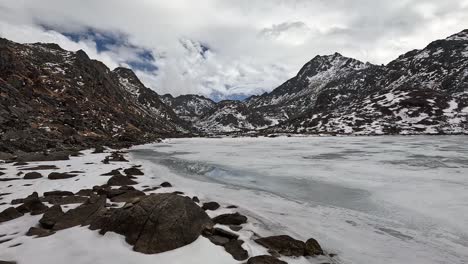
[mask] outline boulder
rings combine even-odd
[[[268,255],[260,255],[262,256],[258,256],[250,258],[247,262],[247,264],[287,264],[287,262],[280,260],[272,256]]]
[[[305,243],[305,251],[306,255],[312,256],[319,255],[323,255],[324,253],[318,241],[313,238],[309,238]]]
[[[82,196],[90,196],[94,194],[94,193],[92,189],[83,189],[75,193],[75,195]]]
[[[43,196],[45,197],[50,196],[72,196],[74,195],[73,192],[67,191],[50,191],[48,192],[44,192]]]
[[[207,238],[214,244],[217,245],[222,246],[226,244],[230,241],[228,238],[220,236],[214,235]]]
[[[119,170],[120,169],[115,169],[107,173],[101,174],[101,176],[119,176],[117,175],[123,176]]]
[[[87,197],[81,196],[76,196],[72,195],[74,196],[48,196],[41,199],[42,201],[50,203],[56,205],[61,205],[72,204],[83,203],[87,201],[88,199]]]
[[[55,232],[52,231],[47,229],[34,227],[31,227],[26,234],[27,236],[44,237],[54,234]]]
[[[173,185],[168,182],[163,182],[163,184],[162,182],[160,186],[165,188],[172,187],[172,186]]]
[[[213,211],[218,209],[221,206],[216,202],[207,202],[202,205],[202,209],[206,211],[207,210],[213,210]]]
[[[41,165],[32,167],[24,168],[19,169],[23,171],[42,170],[54,170],[59,168],[54,165]]]
[[[108,180],[107,185],[112,186],[119,186],[130,185],[134,185],[138,183],[134,181],[130,178],[126,176],[120,175],[116,175],[118,176],[113,176]]]
[[[0,223],[12,220],[20,217],[24,215],[23,213],[19,212],[16,208],[12,207],[9,207],[0,213]]]
[[[42,217],[39,221],[42,227],[49,229],[52,229],[55,224],[59,218],[60,219],[64,214],[60,205],[55,205],[48,209],[47,209]]]
[[[77,176],[79,176],[75,174],[65,173],[53,172],[48,175],[48,179],[52,180],[67,179],[72,178]]]
[[[239,225],[243,224],[247,222],[247,217],[236,212],[237,213],[229,214],[223,214],[213,218],[214,223],[226,225]]]
[[[231,241],[225,244],[224,245],[225,251],[232,255],[235,260],[241,261],[246,260],[249,256],[248,257],[248,253],[242,246],[243,243],[245,243],[241,240],[231,240]]]
[[[130,190],[126,191],[123,191],[125,192],[121,194],[113,197],[111,199],[112,202],[128,202],[132,201],[136,198],[141,197],[147,195],[143,192],[138,190]]]
[[[285,235],[280,235],[278,236],[271,236],[257,239],[254,241],[268,249],[275,251],[282,255],[287,256],[293,256],[297,257],[305,255],[305,242],[297,240],[289,236]]]
[[[45,204],[42,203],[38,196],[37,192],[34,192],[34,193],[23,200],[23,204],[16,208],[18,211],[24,214],[27,213],[31,213],[31,215],[36,215],[44,213],[48,208]]]
[[[105,209],[106,199],[105,195],[96,197],[89,198],[87,202],[81,205],[74,209],[69,210],[57,219],[52,229],[54,231],[68,228],[80,225],[88,225],[107,212],[106,207]]]
[[[130,167],[132,168],[125,169],[124,172],[126,175],[131,176],[140,176],[145,174],[139,169],[135,167]]]
[[[142,198],[134,204],[129,204],[121,208],[113,209],[106,215],[94,222],[90,227],[92,229],[100,229],[103,234],[109,231],[112,231],[125,236],[127,243],[134,245],[133,249],[138,252],[149,254],[153,254],[172,250],[186,245],[191,243],[197,239],[204,229],[213,227],[213,223],[207,214],[197,205],[192,200],[188,198],[172,194],[152,194]]]
[[[40,173],[36,172],[29,172],[27,173],[26,173],[24,177],[22,178],[26,180],[35,179],[41,178],[43,177]]]

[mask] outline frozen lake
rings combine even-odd
[[[338,254],[334,261],[340,263],[468,263],[468,136],[437,136],[396,137],[328,137],[189,139],[173,139],[161,144],[141,146],[131,152],[134,157],[153,166],[153,172],[176,184],[184,190],[191,190],[213,200],[237,205],[255,220],[255,228],[276,234],[286,233],[302,239],[314,236],[329,253]]]

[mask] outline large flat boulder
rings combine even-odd
[[[100,229],[102,234],[111,231],[125,236],[127,242],[132,245],[135,251],[150,254],[160,253],[178,248],[191,243],[197,239],[206,228],[212,228],[213,224],[208,215],[196,204],[189,198],[173,194],[152,194],[141,198],[133,204],[128,204],[122,208],[113,209],[107,214],[90,225],[90,229]]]

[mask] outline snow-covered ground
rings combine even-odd
[[[385,137],[323,137],[192,139],[172,139],[163,144],[139,146],[133,149],[131,156],[143,164],[146,170],[173,183],[178,189],[187,193],[194,193],[204,200],[213,200],[225,204],[234,204],[240,206],[240,212],[250,216],[251,223],[247,230],[265,235],[285,233],[304,240],[310,237],[316,238],[328,253],[338,254],[331,261],[337,263],[422,263],[466,263],[468,259],[468,150],[467,136],[427,136]],[[306,263],[317,260],[296,259],[288,263]],[[253,244],[246,243],[250,252],[257,250]]]
[[[419,263],[466,263],[468,259],[468,150],[467,136],[437,136],[385,137],[308,137],[195,139],[171,139],[159,144],[133,147],[128,155],[130,162],[105,164],[100,163],[107,154],[93,154],[88,151],[81,157],[72,157],[70,161],[34,162],[27,166],[55,164],[60,172],[82,170],[78,177],[54,181],[46,179],[6,181],[0,184],[0,193],[8,193],[1,202],[24,197],[35,191],[42,192],[54,190],[76,191],[105,183],[109,177],[98,176],[113,169],[141,165],[145,175],[137,178],[137,190],[147,186],[156,186],[165,181],[171,182],[174,187],[160,189],[154,192],[181,191],[190,196],[197,195],[202,202],[216,201],[223,205],[221,209],[207,212],[212,216],[237,211],[248,216],[249,221],[239,233],[241,239],[247,242],[242,246],[253,256],[267,253],[265,249],[251,240],[257,236],[288,234],[298,239],[316,238],[327,252],[338,255],[332,258],[281,258],[291,264],[322,263],[361,263],[384,264]],[[109,263],[227,264],[242,263],[233,259],[223,248],[212,244],[203,236],[190,245],[172,251],[154,255],[145,255],[132,251],[122,236],[112,233],[103,236],[84,227],[69,228],[46,238],[34,238],[23,236],[30,227],[36,225],[40,216],[25,216],[0,224],[0,240],[13,239],[0,244],[0,260],[16,260],[19,264],[40,263],[100,264]],[[20,168],[8,164],[0,166],[6,168],[4,177],[14,177]],[[226,209],[227,205],[238,205],[239,209]],[[0,205],[0,212],[11,205]],[[40,171],[45,176],[52,171]]]

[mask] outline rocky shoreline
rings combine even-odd
[[[29,236],[35,239],[45,239],[65,230],[78,227],[87,227],[89,232],[98,232],[102,235],[111,232],[124,236],[127,243],[133,251],[145,254],[156,254],[173,250],[189,245],[201,237],[207,238],[212,244],[220,247],[239,263],[285,263],[290,258],[308,258],[315,263],[333,263],[333,254],[327,254],[316,240],[311,238],[306,241],[301,241],[287,235],[280,234],[264,237],[254,233],[251,238],[259,247],[263,247],[264,254],[248,252],[242,245],[247,241],[239,233],[249,221],[249,217],[239,213],[235,205],[225,205],[212,201],[202,201],[196,196],[178,191],[168,180],[156,185],[138,184],[143,177],[150,177],[156,182],[155,178],[145,172],[145,168],[131,161],[125,151],[116,151],[98,148],[91,152],[57,153],[45,155],[33,154],[0,165],[0,181],[4,181],[8,187],[2,189],[0,196],[0,224],[15,222],[23,217],[36,216],[29,227],[24,226],[15,234],[0,234],[0,247],[21,248],[22,244],[14,238]],[[0,263],[23,263],[12,256],[4,259],[0,258]],[[70,164],[60,167],[60,161],[73,161],[84,157],[80,164]],[[21,192],[13,191],[20,185],[24,187]],[[36,190],[21,197],[28,190]],[[93,176],[87,175],[89,171],[93,171]]]

